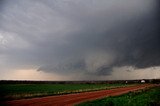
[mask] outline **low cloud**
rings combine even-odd
[[[151,0],[136,0],[132,1],[124,0],[107,0],[97,1],[89,0],[83,1],[79,0],[75,1],[71,0],[65,1],[49,1],[51,0],[43,1],[30,1],[32,0],[25,1],[15,0],[14,2],[6,0],[1,3],[0,13],[0,58],[1,56],[0,66],[2,71],[11,70],[25,70],[37,67],[37,72],[53,73],[64,76],[65,75],[71,79],[76,80],[75,76],[79,76],[77,79],[106,79],[106,76],[114,76],[113,73],[116,67],[131,67],[123,73],[133,73],[130,69],[142,71],[140,70],[152,67],[156,67],[160,65],[160,35],[159,37],[160,29],[159,21],[160,15],[158,14],[160,10],[158,5],[159,1],[157,0],[149,1]],[[121,73],[121,71],[116,71],[117,73]]]

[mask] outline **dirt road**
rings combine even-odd
[[[56,96],[51,96],[38,98],[28,99],[17,100],[9,101],[6,102],[2,105],[9,106],[71,106],[78,103],[90,100],[92,100],[105,97],[107,96],[111,96],[120,95],[126,93],[130,92],[128,91],[133,91],[141,89],[144,89],[146,87],[150,87],[154,85],[142,84],[144,85],[131,86],[129,87],[117,88],[109,90],[104,90],[91,92],[87,92],[75,94],[71,94]]]

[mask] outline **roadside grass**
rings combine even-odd
[[[92,101],[85,102],[77,105],[78,106],[160,106],[160,87],[153,87],[155,88],[150,88],[146,89],[133,92],[130,92],[126,94],[118,96],[113,96],[112,98],[112,96],[101,99],[99,99]]]
[[[125,85],[127,84],[3,84],[1,85],[0,86],[0,100],[6,100],[21,99],[26,98],[39,97],[53,95],[60,95],[65,94],[76,93],[92,91],[107,89],[117,88],[118,87],[133,86],[133,84]]]

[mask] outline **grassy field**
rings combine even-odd
[[[94,101],[90,101],[79,104],[76,106],[160,106],[160,87],[154,87],[156,88],[142,90],[135,92],[131,92],[127,94],[121,95],[122,96],[109,97],[101,99],[96,100]]]
[[[120,87],[128,86],[130,85],[122,84],[1,84],[0,87],[0,99],[3,100],[19,99],[26,98],[37,97],[51,95],[58,95],[63,94],[74,93],[90,91],[100,90],[104,89],[108,89]]]

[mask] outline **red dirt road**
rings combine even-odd
[[[120,95],[126,93],[130,92],[128,91],[133,91],[146,88],[147,87],[151,87],[155,85],[144,84],[143,85],[131,86],[129,87],[117,88],[109,90],[104,90],[91,92],[87,92],[75,94],[71,94],[56,96],[51,96],[38,98],[26,99],[18,100],[8,101],[3,104],[6,106],[71,106],[78,103],[90,100],[92,100],[105,97],[108,96],[113,96]]]

